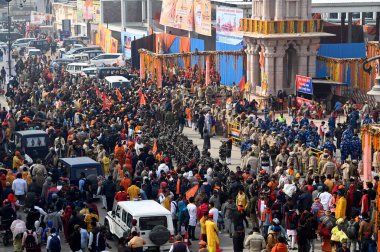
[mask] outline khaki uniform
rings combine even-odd
[[[313,173],[315,173],[317,170],[317,157],[316,157],[312,155],[311,155],[308,160],[308,169],[312,168],[313,169]]]
[[[336,167],[334,163],[329,160],[324,164],[321,174],[322,175],[326,175],[324,176],[331,175],[333,178],[334,176],[334,175]]]
[[[302,151],[301,152],[301,167],[302,171],[306,172],[308,168],[309,156],[309,151],[308,149],[304,147]]]

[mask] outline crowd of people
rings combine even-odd
[[[78,184],[72,184],[66,172],[61,169],[59,157],[88,156],[101,164],[103,176],[98,177],[99,190],[95,193],[103,196],[105,208],[110,212],[117,201],[154,199],[171,211],[176,235],[171,251],[188,251],[188,243],[182,242],[185,236],[191,241],[199,240],[199,251],[220,252],[220,232],[228,233],[233,242],[233,249],[237,252],[247,248],[252,252],[260,251],[277,252],[297,249],[302,252],[315,251],[317,238],[322,239],[322,251],[375,251],[376,244],[373,239],[376,233],[374,221],[377,211],[374,203],[377,193],[379,164],[374,164],[374,181],[367,181],[365,189],[360,179],[361,157],[360,124],[373,122],[365,113],[362,123],[358,109],[348,107],[346,124],[337,123],[335,111],[330,116],[326,126],[323,121],[319,127],[305,114],[287,122],[283,114],[276,116],[270,102],[264,115],[259,115],[256,101],[244,100],[235,85],[231,90],[215,84],[205,87],[198,83],[183,83],[174,79],[161,90],[155,89],[150,80],[132,79],[132,89],[106,89],[102,80],[72,75],[62,70],[50,71],[51,56],[17,61],[17,76],[8,84],[7,97],[10,108],[0,111],[1,126],[2,162],[0,190],[3,206],[0,211],[2,223],[13,232],[13,251],[39,251],[44,244],[49,252],[60,251],[64,243],[68,243],[72,251],[103,251],[112,247],[107,243],[107,229],[99,223],[100,216],[97,205],[92,197],[93,192],[86,180],[86,174],[82,174]],[[13,132],[28,129],[42,129],[49,134],[50,149],[45,158],[31,161],[22,150],[9,151]],[[241,124],[242,162],[233,172],[226,165],[231,162],[232,138],[223,143],[223,154],[220,159],[213,159],[210,154],[211,138],[217,134],[228,136],[226,125],[231,122]],[[135,219],[135,228],[119,240],[118,251],[141,251],[145,242],[139,236],[138,224]],[[182,134],[185,126],[197,131],[204,140],[201,150]],[[185,194],[196,185],[200,186],[195,195],[189,197]],[[221,95],[223,103],[215,104],[215,94]],[[191,94],[184,86],[191,85],[195,93]],[[200,237],[194,231],[200,225]],[[337,159],[336,150],[340,149],[341,157]]]

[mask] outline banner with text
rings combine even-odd
[[[210,0],[195,0],[194,5],[195,32],[199,34],[210,36],[212,35],[211,26],[211,4]]]
[[[243,18],[243,10],[241,9],[222,6],[218,6],[216,13],[216,41],[219,42],[229,44],[237,45],[242,43],[243,37],[235,34],[233,34],[239,30],[239,23],[241,18]]]
[[[302,76],[300,75],[296,75],[296,91],[301,92],[303,93],[312,95],[313,94],[313,90],[312,79],[311,77]]]
[[[139,39],[147,35],[147,32],[142,32],[144,31],[138,32],[128,31],[128,28],[126,32],[121,32],[121,38],[122,52],[126,59],[132,58],[131,57],[132,40],[133,41]]]
[[[50,23],[52,20],[52,15],[50,14],[45,13],[41,12],[31,11],[30,18],[30,24],[37,25],[43,25],[50,24]]]
[[[163,0],[161,13],[160,20],[160,24],[162,25],[189,31],[193,31],[194,23],[193,4],[193,0]]]

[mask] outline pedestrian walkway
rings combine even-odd
[[[190,128],[185,127],[183,131],[183,132],[188,138],[192,140],[194,144],[198,146],[199,150],[202,150],[203,146],[203,138],[202,140],[198,131],[195,131]],[[231,158],[231,165],[227,166],[233,171],[236,171],[236,167],[241,165],[241,157],[240,148],[236,146],[233,146]],[[219,158],[219,149],[222,143],[222,139],[226,139],[218,136],[215,136],[211,138],[211,148],[209,151],[211,155],[211,157],[215,158]]]

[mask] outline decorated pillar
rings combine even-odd
[[[275,79],[276,91],[280,90],[284,90],[284,60],[285,52],[281,52],[283,53],[278,53],[276,58],[275,59],[275,64],[276,70]]]
[[[305,45],[300,45],[299,47],[299,51],[297,51],[298,59],[299,57],[298,64],[298,74],[300,75],[307,76],[308,74],[307,67],[308,69],[308,63],[307,61],[308,57],[307,46]]]
[[[205,57],[206,63],[206,86],[210,84],[210,65],[211,67],[210,59],[210,55],[208,55]]]
[[[318,44],[314,43],[314,41],[313,41],[309,48],[309,54],[308,52],[309,57],[308,62],[308,76],[312,77],[316,77],[316,65],[318,49]],[[318,42],[319,44],[319,39]]]
[[[264,52],[265,60],[265,65],[264,70],[265,68],[265,74],[267,77],[267,90],[266,94],[268,95],[271,94],[275,94],[275,70],[276,72],[275,65],[275,55],[276,57],[275,51],[275,47],[271,44],[273,43],[268,43],[268,44],[265,48],[265,54]]]
[[[274,20],[279,21],[279,20],[283,20],[284,18],[283,11],[284,7],[283,4],[283,0],[276,0],[275,7],[275,15]]]
[[[144,57],[144,53],[140,53],[140,75],[141,79],[145,79],[145,66]]]
[[[301,0],[301,19],[305,19],[304,20],[308,19],[308,1],[311,1],[309,0]]]
[[[247,82],[251,82],[252,79],[251,78],[252,67],[251,54],[251,46],[246,40],[247,48],[245,51],[247,56],[247,64],[246,69],[247,67],[246,71],[247,75]]]
[[[252,89],[255,93],[256,87],[259,83],[260,85],[260,66],[259,62],[260,58],[258,50],[259,50],[259,45],[255,45],[253,48],[252,59],[252,70],[253,68],[252,74],[251,91]]]
[[[265,20],[269,20],[271,19],[270,15],[270,11],[271,5],[270,0],[263,0],[263,6],[262,11],[263,9],[263,14],[262,19]]]
[[[372,148],[371,141],[371,136],[368,128],[364,130],[362,130],[363,151],[363,183],[364,188],[367,188],[366,182],[371,181],[372,181],[371,170],[371,163],[372,165],[371,158],[372,154],[371,153],[371,146]]]

